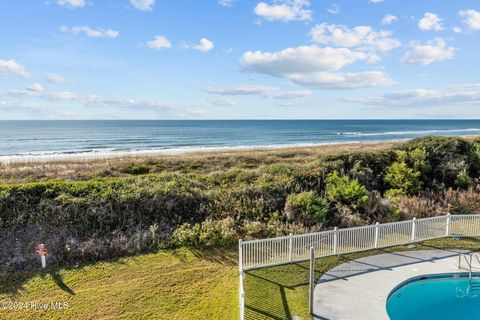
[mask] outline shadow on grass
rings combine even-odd
[[[70,295],[75,295],[75,292],[64,282],[62,277],[58,270],[54,270],[48,273],[50,274],[50,275],[59,288]]]
[[[245,318],[249,320],[272,319],[278,320],[283,319],[293,319],[299,312],[304,315],[308,313],[309,262],[306,262],[247,271],[244,283],[245,295]],[[319,281],[321,277],[331,269],[343,263],[367,256],[396,252],[396,255],[401,256],[401,251],[422,250],[443,250],[458,255],[458,249],[480,251],[480,238],[465,238],[458,240],[444,238],[417,243],[415,248],[404,246],[400,246],[357,253],[338,256],[332,256],[315,260],[315,282]],[[372,269],[376,266],[366,265],[366,269]],[[317,315],[317,319],[323,318]]]
[[[25,285],[33,278],[38,276],[44,278],[49,276],[59,289],[70,295],[75,295],[75,293],[64,281],[60,272],[62,271],[79,270],[85,267],[87,267],[99,262],[106,262],[104,261],[99,261],[97,262],[85,262],[80,264],[63,266],[53,265],[48,266],[45,270],[35,270],[15,272],[8,272],[3,275],[0,275],[0,295],[5,295],[14,298],[22,294],[25,290]],[[111,263],[123,264],[120,258],[116,258],[107,261]]]
[[[307,299],[309,281],[308,280],[308,262],[262,269],[247,271],[244,285],[246,290],[245,303],[246,309],[245,314],[245,318],[250,320],[269,319],[292,319],[295,315],[291,305],[306,303]],[[320,265],[316,264],[315,269],[315,278],[318,279],[321,275],[324,268]],[[298,293],[299,301],[291,301],[288,297],[288,293]],[[337,257],[332,257],[331,261],[342,261]],[[299,309],[295,306],[295,309]]]
[[[45,270],[35,270],[0,273],[0,295],[5,295],[14,298],[20,295],[25,291],[25,287],[29,280],[38,276],[43,278],[49,276],[59,289],[70,295],[75,295],[74,291],[64,280],[61,272],[65,271],[80,270],[86,267],[92,266],[98,263],[106,262],[121,265],[125,264],[123,259],[130,258],[147,254],[154,254],[164,252],[174,255],[180,261],[187,263],[189,258],[186,250],[180,250],[176,249],[162,250],[155,252],[149,252],[133,255],[127,255],[120,257],[116,257],[93,262],[87,262],[65,265],[49,264]],[[231,248],[215,248],[197,249],[187,248],[197,259],[205,260],[209,262],[237,268],[238,266],[238,255],[235,249]]]
[[[190,248],[191,252],[199,259],[205,260],[213,263],[220,264],[231,267],[238,267],[238,254],[235,249],[212,248],[208,248],[200,250],[194,248]]]

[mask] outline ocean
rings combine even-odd
[[[480,135],[480,120],[237,120],[144,120],[140,121],[0,121],[0,157],[17,156],[90,154],[101,154],[154,151],[165,152],[173,152],[262,147],[303,146],[357,142],[370,142],[408,139],[430,135],[446,135],[450,136],[473,135]]]

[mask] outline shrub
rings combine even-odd
[[[238,233],[235,227],[235,221],[231,218],[226,218],[226,219],[215,221],[211,220],[207,220],[199,224],[192,225],[187,223],[182,225],[174,231],[173,238],[178,244],[186,246],[228,246],[234,243],[238,238]]]
[[[393,150],[369,152],[352,152],[303,158],[295,151],[295,158],[238,156],[213,156],[200,161],[187,158],[130,163],[122,161],[115,166],[109,165],[105,171],[118,176],[80,182],[97,175],[87,174],[88,164],[75,167],[80,173],[59,175],[60,178],[78,180],[74,182],[61,181],[0,185],[0,266],[14,266],[19,271],[35,258],[31,253],[32,243],[39,240],[48,244],[52,252],[51,260],[76,263],[85,260],[107,259],[115,256],[139,253],[174,244],[183,244],[192,246],[213,245],[227,246],[240,237],[250,238],[269,237],[319,230],[326,225],[354,226],[373,222],[434,215],[445,212],[468,213],[480,210],[480,189],[475,188],[480,172],[480,139],[472,140],[457,138],[430,137],[411,141]],[[51,170],[48,177],[26,171],[11,171],[20,176],[12,177],[7,181],[29,181],[58,176]],[[120,173],[121,167],[132,174],[126,177]],[[285,219],[285,213],[290,214],[290,220]],[[5,179],[6,173],[1,172],[0,177]]]
[[[331,201],[345,204],[349,205],[352,204],[359,207],[364,206],[368,200],[369,194],[366,188],[362,185],[355,179],[353,180],[346,176],[339,176],[336,170],[327,176],[326,181],[326,190],[327,198]]]
[[[375,190],[370,193],[368,202],[364,209],[366,217],[369,223],[380,222],[389,222],[396,219],[395,215],[396,207],[396,202],[391,198],[382,198],[381,193]]]
[[[151,168],[150,166],[141,164],[137,164],[139,165],[134,165],[121,168],[120,171],[124,173],[135,175],[147,174],[150,172]]]
[[[464,189],[464,190],[468,189],[472,182],[472,181],[466,169],[465,169],[461,172],[460,172],[455,181],[455,185],[459,187],[460,189]]]
[[[480,187],[478,186],[475,188],[471,187],[466,190],[456,190],[450,189],[443,192],[439,195],[448,205],[451,213],[454,214],[463,214],[480,213]]]
[[[188,223],[184,223],[174,231],[172,237],[174,241],[181,245],[190,246],[196,246],[200,244],[200,239],[199,241],[201,226],[200,224],[191,225]]]
[[[353,210],[348,206],[343,205],[338,203],[337,207],[338,213],[338,221],[339,219],[338,226],[346,228],[359,226],[366,225],[367,221],[362,218],[360,213]]]
[[[439,203],[437,197],[431,193],[423,194],[419,196],[400,197],[398,203],[399,213],[401,220],[410,220],[415,217],[418,218],[423,218],[447,214],[449,210],[448,211],[448,206],[442,206],[442,203]]]
[[[408,141],[401,149],[411,151],[415,149],[424,149],[426,156],[426,160],[430,165],[431,169],[425,179],[430,181],[435,185],[442,184],[447,187],[451,187],[455,186],[455,181],[458,175],[466,168],[471,168],[473,176],[479,175],[480,163],[478,149],[476,142],[472,142],[462,138],[456,137],[425,137]]]
[[[406,152],[402,151],[398,151],[398,156],[400,161],[395,162],[387,168],[387,172],[385,176],[385,180],[393,189],[386,192],[388,196],[397,196],[401,195],[414,194],[421,190],[423,184],[421,180],[420,181],[421,172],[413,168],[408,167],[407,163],[405,162],[406,158]]]
[[[325,224],[327,220],[330,211],[330,207],[328,201],[322,197],[317,195],[313,192],[303,192],[301,193],[288,195],[285,208],[285,211],[290,220],[294,220],[294,219],[305,222],[308,224],[315,222]]]

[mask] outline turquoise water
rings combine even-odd
[[[474,278],[470,281],[467,277],[457,278],[453,278],[451,276],[444,278],[429,278],[410,282],[391,293],[386,306],[389,317],[393,320],[407,320],[424,319],[441,320],[476,320],[480,319],[480,278]]]
[[[200,121],[194,120],[182,120],[102,121],[0,121],[0,156],[21,155],[107,153],[115,152],[197,150],[248,147],[266,147],[310,145],[336,143],[379,141],[407,139],[429,135],[480,135],[480,120],[237,120]]]

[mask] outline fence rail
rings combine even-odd
[[[244,305],[244,296],[243,285],[244,271],[249,270],[280,265],[289,263],[306,261],[310,259],[310,248],[314,246],[315,258],[330,256],[406,244],[433,239],[451,236],[463,237],[468,236],[480,236],[480,214],[460,215],[449,215],[405,221],[342,229],[337,229],[321,232],[264,239],[245,241],[239,241],[240,300],[240,319],[243,319]]]
[[[294,262],[308,261],[311,246],[315,247],[316,258],[387,247],[449,236],[480,236],[480,215],[471,215],[448,215],[436,217],[389,223],[342,229],[337,229],[315,233],[296,235],[256,240],[242,241],[240,247],[242,256],[240,269],[244,271]]]

